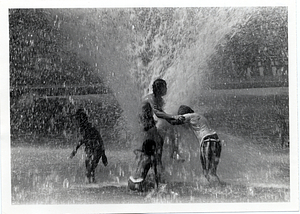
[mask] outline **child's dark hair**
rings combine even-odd
[[[157,79],[153,82],[152,86],[153,94],[156,95],[157,95],[160,90],[161,92],[161,89],[167,85],[165,80],[161,79]]]
[[[181,115],[190,113],[194,113],[194,110],[190,108],[190,107],[185,105],[181,105],[178,110],[178,115]]]
[[[81,108],[77,110],[75,114],[75,117],[77,121],[78,121],[80,126],[83,126],[87,124],[88,122],[88,117],[84,110],[84,109]]]

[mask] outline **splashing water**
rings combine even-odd
[[[130,9],[69,9],[53,10],[61,16],[59,27],[68,34],[69,42],[66,48],[76,51],[82,58],[91,63],[99,74],[105,81],[108,87],[112,89],[115,95],[130,121],[128,125],[136,124],[136,109],[138,109],[141,97],[151,90],[151,84],[157,78],[163,78],[167,81],[169,90],[166,100],[165,110],[170,113],[174,113],[180,103],[190,104],[201,92],[201,88],[203,79],[202,75],[206,68],[206,59],[213,53],[215,45],[230,31],[232,26],[238,22],[242,21],[245,14],[250,9],[210,8],[196,8],[192,11],[196,14],[193,18],[194,22],[190,21],[187,10],[183,8],[177,8],[173,14],[175,22],[171,27],[167,26],[162,20],[159,31],[153,39],[152,48],[166,43],[166,38],[181,37],[180,32],[189,25],[188,27],[197,31],[193,34],[195,37],[193,43],[183,40],[177,42],[174,58],[171,65],[166,66],[163,58],[153,57],[147,67],[140,65],[137,55],[134,60],[130,60],[130,43],[139,42],[138,38],[143,37],[136,32],[132,30],[134,26]],[[169,30],[171,35],[167,35]],[[176,31],[171,29],[180,29]]]
[[[169,26],[166,19],[160,17],[159,27],[155,26],[158,33],[153,34],[154,31],[148,30],[148,34],[142,34],[135,30],[137,23],[135,18],[139,13],[134,13],[132,9],[71,9],[51,10],[56,16],[56,25],[64,31],[69,41],[65,47],[74,51],[91,64],[103,79],[105,83],[113,92],[123,110],[123,114],[127,121],[127,128],[138,135],[139,131],[137,114],[142,96],[151,91],[151,84],[157,78],[164,78],[168,85],[168,93],[165,98],[166,102],[165,111],[174,115],[180,104],[193,105],[201,93],[205,81],[206,61],[214,51],[214,47],[230,32],[235,24],[243,22],[247,14],[254,9],[248,8],[196,8],[192,9],[182,8],[173,9],[172,21],[173,25]],[[171,180],[190,181],[202,172],[199,162],[198,144],[192,133],[181,128],[177,128],[183,137],[182,149],[187,161],[183,164],[174,163],[169,157],[169,142],[165,141],[164,158],[165,170]],[[162,46],[171,41],[167,38],[174,38],[178,42],[174,45],[169,45],[175,49],[160,55],[153,55],[150,61],[145,65],[140,60],[138,48],[149,47],[157,51]],[[159,9],[160,14],[166,15],[168,9]],[[132,142],[132,147],[134,148],[142,142]],[[147,46],[148,37],[152,38],[152,44]],[[189,19],[191,10],[194,14],[193,19]],[[188,34],[192,35],[192,43],[188,38]],[[150,24],[148,29],[153,29],[154,25]],[[149,13],[154,17],[155,10]],[[166,64],[167,58],[172,62]]]

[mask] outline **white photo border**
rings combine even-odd
[[[0,36],[1,44],[1,50],[0,57],[2,78],[1,79],[1,121],[0,125],[1,131],[1,202],[1,207],[2,213],[106,213],[169,213],[173,212],[182,213],[192,212],[201,213],[202,211],[223,213],[224,212],[233,212],[237,213],[252,212],[258,213],[269,212],[294,212],[299,211],[299,173],[298,122],[298,86],[297,47],[296,20],[297,22],[296,12],[299,7],[295,1],[272,0],[220,1],[188,1],[183,1],[149,0],[141,1],[137,0],[121,1],[80,1],[76,0],[70,1],[44,1],[40,0],[22,1],[0,1],[0,9],[2,28]],[[133,206],[130,204],[120,204],[88,205],[84,204],[80,205],[11,205],[11,187],[10,137],[9,80],[9,56],[8,9],[13,8],[58,8],[62,7],[66,8],[121,7],[154,7],[181,7],[196,6],[201,7],[205,6],[232,7],[273,6],[288,6],[289,14],[289,85],[290,123],[290,137],[291,141],[290,148],[290,178],[291,182],[290,189],[291,195],[290,202],[284,203],[238,203],[180,204],[136,204]]]

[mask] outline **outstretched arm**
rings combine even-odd
[[[163,111],[158,109],[154,109],[154,112],[158,118],[162,118],[166,120],[166,121],[172,125],[180,125],[184,124],[185,118],[184,116],[180,115],[172,115],[168,114]]]
[[[185,118],[182,116],[178,117],[176,120],[176,118],[172,119],[166,119],[166,121],[170,123],[172,125],[181,125],[185,123]]]
[[[70,156],[71,159],[74,157],[77,152],[77,151],[84,142],[84,140],[80,140],[76,146],[76,147],[72,152]]]
[[[183,124],[185,119],[184,116],[180,115],[170,115],[161,110],[157,109],[154,109],[154,112],[158,118],[160,118],[164,119],[169,123],[173,125],[179,125]]]
[[[159,118],[164,119],[168,122],[173,125],[176,125],[183,124],[184,118],[183,116],[179,115],[174,115],[168,114],[165,112],[163,110],[161,105],[155,102],[154,101],[152,97],[149,96],[144,100],[143,105],[143,106],[147,106],[145,105],[150,104],[151,107],[154,114]]]
[[[162,107],[155,103],[153,103],[152,106],[154,114],[159,118],[164,119],[168,121],[169,120],[174,120],[176,116],[175,116],[168,114],[162,110]]]
[[[199,118],[199,114],[193,113],[190,113],[182,115],[177,115],[180,116],[177,120],[173,120],[167,121],[173,125],[180,125],[192,123],[191,122],[192,119],[196,119],[198,116]]]

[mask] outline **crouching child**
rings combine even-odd
[[[72,152],[69,158],[73,158],[77,152],[77,151],[84,143],[85,147],[85,151],[86,155],[85,161],[86,171],[86,179],[87,183],[95,183],[95,170],[99,162],[101,157],[102,157],[102,162],[106,167],[108,163],[107,158],[105,154],[105,150],[102,138],[99,132],[96,128],[92,126],[92,124],[88,122],[88,118],[86,114],[83,109],[80,109],[76,112],[75,117],[79,125],[80,133],[82,134],[82,138],[78,143],[75,148]]]
[[[156,148],[156,144],[155,141],[149,139],[144,141],[142,146],[142,150],[138,150],[138,149],[134,150],[134,152],[138,160],[138,164],[135,172],[133,176],[130,176],[129,180],[128,181],[128,187],[130,190],[139,191],[146,191],[146,177],[150,168],[153,168],[155,175],[156,188],[157,187],[158,187],[159,180],[157,170]]]

